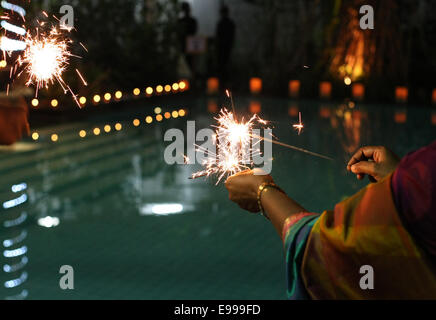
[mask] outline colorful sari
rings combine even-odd
[[[396,207],[392,188],[393,174],[380,182],[370,185],[352,197],[336,205],[334,211],[328,211],[320,215],[303,213],[289,218],[284,228],[288,283],[288,299],[436,299],[436,270],[428,250],[417,242],[409,231],[423,226],[412,221],[406,216],[400,216]],[[374,272],[374,290],[361,288],[360,280],[365,275],[360,273],[361,266],[371,266]],[[434,218],[436,214],[426,200],[427,215]],[[402,164],[396,173],[400,172]],[[396,176],[396,181],[402,180]],[[436,230],[432,227],[433,235]]]

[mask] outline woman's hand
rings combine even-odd
[[[229,199],[239,205],[243,209],[253,213],[256,213],[260,211],[257,200],[257,196],[258,190],[261,185],[266,182],[273,182],[272,176],[266,175],[254,175],[255,171],[251,170],[248,170],[229,177],[225,183],[225,185],[229,193]]]
[[[400,158],[391,151],[382,146],[369,146],[360,148],[352,157],[347,166],[347,170],[356,174],[358,179],[362,180],[367,174],[372,182],[378,182],[394,171],[400,162]]]

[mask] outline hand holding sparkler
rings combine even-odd
[[[229,199],[234,202],[238,204],[241,208],[247,211],[254,213],[258,213],[260,210],[258,203],[258,190],[260,186],[264,183],[273,182],[272,176],[266,175],[255,175],[253,170],[245,170],[247,171],[240,172],[230,177],[226,180],[225,185],[229,193]]]

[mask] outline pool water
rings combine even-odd
[[[219,98],[184,96],[175,101],[160,102],[163,111],[172,111],[174,103],[188,111],[186,116],[146,124],[145,116],[153,115],[153,105],[146,101],[139,107],[100,113],[80,122],[33,128],[39,135],[38,141],[29,140],[13,148],[0,148],[0,204],[5,203],[7,208],[0,206],[0,239],[3,243],[0,276],[2,298],[53,299],[286,299],[284,255],[281,242],[272,226],[260,216],[245,213],[229,201],[223,184],[216,186],[214,178],[191,180],[187,178],[200,167],[183,165],[168,166],[162,159],[166,145],[162,136],[170,128],[186,128],[186,120],[196,120],[197,130],[213,125],[213,115],[207,111],[224,102]],[[274,126],[274,133],[281,141],[332,157],[334,161],[316,158],[277,146],[273,148],[273,176],[287,193],[309,210],[317,212],[333,208],[334,204],[362,188],[367,182],[359,182],[345,170],[345,165],[353,151],[362,145],[386,145],[401,156],[436,139],[435,117],[429,108],[343,103],[304,101],[292,101],[287,99],[238,97],[236,101],[238,113],[248,115],[250,106],[261,107],[261,115]],[[62,290],[59,285],[60,269],[64,264],[74,267],[74,290]],[[298,121],[298,112],[302,112],[305,128],[300,136],[291,126]],[[131,123],[136,117],[142,121],[137,128]],[[173,214],[163,215],[168,208],[176,209]],[[79,137],[80,130],[86,130],[86,138]],[[104,131],[104,125],[112,126],[109,134]],[[114,129],[116,123],[123,125],[119,132]],[[52,134],[57,134],[58,141],[51,141]],[[92,131],[97,127],[101,130],[98,136]]]

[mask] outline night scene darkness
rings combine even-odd
[[[302,311],[311,310],[310,300],[436,300],[436,0],[1,0],[0,5],[0,300],[141,300],[157,312],[154,319],[271,319],[270,311],[290,312],[303,299]]]

